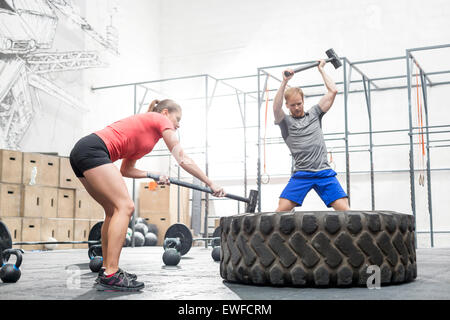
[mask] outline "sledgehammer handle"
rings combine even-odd
[[[197,185],[182,181],[172,178],[168,177],[171,184],[179,185],[185,187],[213,194],[213,192],[209,187],[205,187]],[[228,193],[224,196],[231,199],[248,203],[251,201],[247,198],[246,198]],[[150,173],[147,173],[147,177],[153,179],[153,180],[158,181],[160,177],[159,175],[155,175]]]
[[[316,62],[314,63],[299,67],[293,70],[295,74],[296,73],[299,72],[315,67],[319,66],[320,62]],[[287,71],[284,72],[285,76],[288,77],[292,74]],[[330,62],[335,58],[330,58],[325,60],[326,63]]]

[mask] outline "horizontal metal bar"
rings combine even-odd
[[[213,240],[220,240],[220,237],[206,237],[204,238],[194,238],[193,241],[198,241]]]
[[[401,170],[381,170],[373,171],[374,173],[381,174],[404,173],[410,174],[410,169],[403,169],[405,170],[399,169]],[[217,181],[243,181],[243,177],[232,177],[229,176],[225,177],[213,177]],[[275,174],[270,174],[271,180],[276,179],[283,178],[287,178],[291,177],[291,174],[285,174],[277,173]],[[366,170],[364,171],[351,171],[350,174],[371,174],[371,170]],[[430,170],[433,172],[437,172],[450,171],[450,168],[436,168]],[[424,172],[424,169],[415,169],[414,172]],[[252,176],[247,179],[256,181],[256,176]],[[338,174],[345,174],[345,171],[337,171]]]
[[[447,130],[443,131],[430,131],[426,132],[426,134],[430,134],[445,133],[450,133],[450,130]],[[421,133],[422,132],[415,132],[411,133],[408,133],[408,135],[414,135],[425,134],[425,132]]]
[[[401,89],[405,89],[409,87],[406,85],[403,86],[399,86],[383,87],[371,89],[371,91],[383,91]],[[435,82],[433,83],[433,87],[443,85],[449,85],[450,83],[450,81],[447,81],[443,82]],[[317,94],[309,95],[305,94],[305,98],[318,97],[323,96],[323,94]],[[364,90],[351,90],[353,91],[349,91],[348,93],[364,93]],[[343,92],[339,92],[336,94],[340,95],[344,93]],[[417,87],[416,85],[412,85],[414,86],[410,86],[413,88]],[[371,80],[374,81],[374,79]]]
[[[371,134],[385,133],[402,132],[406,132],[410,130],[408,129],[393,129],[391,130],[383,130],[375,131],[369,132],[371,131],[359,132],[350,132],[347,134],[352,135],[368,134],[373,133]]]
[[[449,125],[440,125],[430,126],[416,127],[412,127],[412,129],[416,129],[429,128],[437,128],[450,127],[450,123]]]
[[[351,153],[366,152],[370,152],[370,149],[366,149],[368,150],[350,150],[347,152]],[[332,153],[334,154],[335,153],[346,153],[346,151],[333,151]]]
[[[392,61],[396,60],[400,60],[405,59],[405,56],[397,56],[399,57],[381,58],[379,59],[363,60],[352,62],[353,65],[360,64],[365,64],[381,62]]]
[[[16,245],[35,245],[56,244],[101,244],[101,241],[53,241],[55,242],[49,241],[37,241],[35,242],[14,242],[11,244]]]
[[[206,74],[198,74],[200,75],[185,76],[179,77],[169,78],[154,80],[140,82],[130,83],[126,83],[107,86],[93,87],[90,88],[94,91],[97,90],[109,89],[128,86],[141,85],[151,83],[164,82],[178,80],[192,79],[194,78],[207,77],[210,75]]]
[[[402,146],[410,146],[410,143],[396,143],[392,144],[374,144],[371,146],[376,147],[383,147]],[[446,142],[450,141],[450,139],[444,139],[442,140],[430,140],[430,143],[437,142]],[[365,145],[351,145],[348,147],[368,147],[371,145],[367,144],[363,144]],[[329,149],[340,148],[345,148],[345,146],[336,146],[332,147],[329,147]],[[421,143],[417,143],[414,143],[414,145],[421,145]],[[429,146],[432,147],[436,147],[434,146]]]
[[[450,147],[450,145],[438,145],[434,146],[429,146],[429,148],[437,148]]]
[[[242,79],[246,78],[257,77],[257,74],[253,74],[255,75],[238,76],[232,77],[221,78],[217,80],[233,80]]]
[[[450,48],[450,44],[445,44],[441,45],[429,46],[415,48],[407,49],[406,51],[410,52],[417,51],[421,51],[430,50],[446,48]]]
[[[209,198],[208,201],[226,201],[231,200],[233,199],[223,198]],[[206,199],[201,199],[201,201],[206,201]],[[192,201],[192,199],[189,199],[189,201]]]
[[[444,234],[450,233],[450,231],[434,231],[433,229],[433,233]],[[421,234],[428,234],[432,232],[428,231],[416,231],[416,233]]]

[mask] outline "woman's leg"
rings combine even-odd
[[[102,242],[106,241],[106,245],[102,245],[103,254],[106,255],[106,262],[104,262],[105,272],[109,274],[115,273],[118,269],[119,259],[125,238],[130,218],[134,210],[134,204],[129,194],[121,173],[114,164],[105,164],[92,169],[87,170],[83,173],[90,189],[93,194],[97,195],[97,199],[101,199],[111,207],[112,213],[109,219],[106,219],[102,228]]]
[[[102,195],[98,192],[87,182],[86,178],[80,177],[79,179],[91,197],[95,200],[104,208],[105,212],[105,218],[102,227],[101,234],[102,240],[102,244],[103,266],[105,267],[107,263],[107,251],[108,243],[107,239],[108,239],[107,233],[110,221],[112,216],[114,212],[114,206]]]

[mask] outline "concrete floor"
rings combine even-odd
[[[325,289],[311,288],[292,288],[258,287],[224,282],[219,273],[219,263],[212,260],[210,249],[194,246],[177,267],[164,267],[162,261],[163,247],[142,247],[138,248],[123,248],[121,267],[127,271],[136,273],[141,281],[145,282],[146,288],[138,293],[104,292],[98,291],[92,286],[96,275],[89,270],[87,250],[81,249],[39,252],[25,252],[22,267],[22,277],[16,284],[0,284],[0,299],[5,300],[13,299],[18,300],[74,299],[89,300],[115,299],[194,300],[237,300],[242,299],[275,300],[294,299],[317,300],[360,299],[364,300],[415,299],[450,299],[450,249],[417,249],[418,277],[414,282],[400,285],[387,286],[380,289],[354,288],[329,288]]]

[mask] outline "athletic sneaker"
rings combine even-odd
[[[118,291],[138,291],[144,288],[144,283],[133,280],[127,276],[123,270],[119,269],[113,276],[107,277],[103,274],[99,279],[97,286],[96,285],[97,290],[103,291],[107,290]]]
[[[132,273],[129,273],[119,268],[119,271],[123,271],[131,280],[137,280],[137,275]],[[98,283],[100,277],[103,276],[105,270],[106,269],[102,267],[98,273],[98,277],[95,280],[96,283]]]

